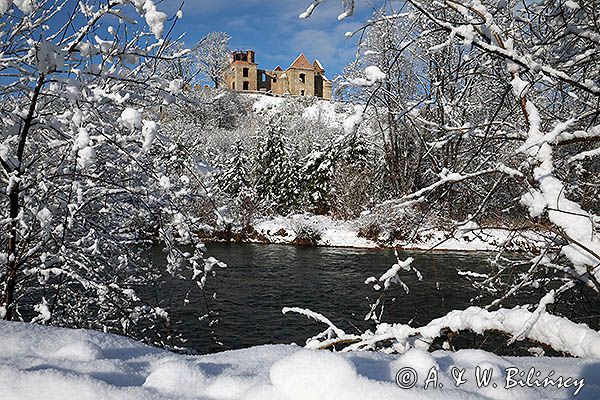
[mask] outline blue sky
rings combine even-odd
[[[344,36],[344,32],[357,30],[373,11],[364,0],[357,1],[357,10],[356,15],[340,22],[336,18],[342,11],[341,0],[331,0],[319,6],[311,18],[302,20],[297,16],[307,8],[312,0],[188,0],[184,3],[183,18],[177,23],[176,34],[186,32],[184,40],[187,45],[192,44],[207,33],[213,31],[223,31],[229,33],[232,38],[231,47],[235,49],[253,48],[257,53],[257,61],[261,68],[271,69],[278,65],[287,68],[300,52],[304,52],[311,62],[315,59],[319,59],[326,69],[326,74],[331,79],[342,72],[343,68],[354,59],[356,48],[356,38],[348,39]],[[176,0],[166,0],[158,7],[172,15],[181,3]]]

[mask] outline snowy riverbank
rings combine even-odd
[[[202,356],[183,356],[147,346],[123,337],[82,330],[70,330],[19,323],[0,322],[0,397],[4,400],[51,400],[55,399],[100,400],[225,399],[268,400],[437,399],[571,399],[578,388],[582,387],[576,399],[600,399],[600,360],[564,358],[501,357],[478,350],[427,353],[414,349],[400,356],[371,353],[354,353],[336,354],[325,351],[310,351],[291,345],[263,346]],[[528,387],[526,377],[531,368],[535,368],[534,375],[529,381],[531,385],[551,375],[552,379],[572,377],[567,388],[547,387]],[[418,378],[413,389],[401,389],[395,382],[396,374],[403,368],[412,368]],[[492,371],[492,378],[487,387],[478,388],[475,379],[477,365],[484,371]],[[464,367],[464,383],[456,387],[455,382]],[[432,379],[430,387],[423,390],[427,375]],[[513,367],[524,373],[524,377],[516,377]],[[434,366],[437,373],[436,381],[431,371]],[[506,390],[507,385],[517,385]],[[410,372],[404,378],[410,380]],[[437,381],[437,388],[431,387]]]
[[[477,251],[495,251],[508,240],[510,233],[509,228],[479,228],[458,233],[445,232],[436,228],[423,228],[418,233],[418,238],[408,241],[397,240],[391,241],[387,240],[383,241],[365,237],[361,232],[361,224],[357,221],[336,220],[326,216],[322,216],[306,214],[298,214],[284,217],[260,218],[252,224],[253,232],[237,233],[229,235],[214,235],[215,229],[212,237],[210,232],[207,236],[208,241],[234,241],[252,243],[296,244],[337,247],[368,248],[388,248],[395,247],[406,250],[458,251],[462,252]],[[507,248],[518,252],[528,248],[533,244],[543,241],[541,237],[533,232],[525,231],[511,238],[512,242]]]

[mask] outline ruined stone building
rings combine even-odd
[[[332,84],[325,75],[325,70],[318,60],[311,64],[304,54],[300,54],[292,64],[284,71],[279,65],[273,71],[260,69],[255,61],[255,53],[254,50],[234,51],[232,55],[231,67],[225,76],[225,81],[228,88],[237,91],[262,92],[279,95],[314,96],[331,100]]]

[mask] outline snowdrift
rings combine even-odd
[[[574,382],[581,386],[576,399],[600,399],[600,359],[586,359],[530,357],[521,358],[501,357],[480,350],[464,350],[452,353],[442,351],[431,353],[413,349],[400,356],[364,352],[343,354],[303,349],[294,345],[269,345],[202,356],[185,356],[150,347],[124,337],[82,330],[73,330],[10,322],[0,322],[0,398],[4,400],[103,399],[146,399],[150,400],[175,399],[315,400],[390,399],[565,399],[573,397],[578,388]],[[545,388],[534,385],[550,375],[554,379],[571,377],[569,387],[557,388],[555,384]],[[479,388],[475,376],[476,367],[492,373],[491,381]],[[465,381],[456,387],[456,378],[461,374]],[[401,384],[412,387],[403,389],[396,384],[397,373]],[[527,382],[527,375],[533,367],[532,377]],[[515,386],[505,389],[507,380]],[[426,390],[425,385],[427,378],[431,380]],[[418,377],[414,383],[409,380],[413,376]]]

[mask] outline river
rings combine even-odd
[[[181,301],[190,288],[179,281],[172,281],[163,286],[164,295],[173,299],[170,305],[172,318],[177,322],[177,328],[189,340],[186,345],[200,353],[206,353],[240,348],[269,343],[291,343],[304,344],[306,339],[324,330],[323,325],[296,314],[282,315],[282,307],[296,307],[309,308],[326,316],[348,332],[373,328],[363,320],[370,307],[367,297],[374,298],[378,295],[371,286],[364,283],[369,276],[381,276],[395,261],[393,250],[287,246],[283,245],[221,244],[212,243],[208,247],[208,255],[228,263],[228,268],[218,270],[218,275],[209,281],[208,290],[217,292],[216,299],[209,298],[211,309],[218,313],[218,322],[209,327],[206,321],[197,320],[205,304],[198,290],[191,290],[188,304],[183,305]],[[393,285],[388,292],[383,321],[425,323],[452,310],[468,307],[471,299],[478,294],[457,271],[466,270],[485,272],[489,253],[443,253],[427,254],[406,252],[400,258],[411,256],[415,258],[414,266],[423,274],[423,280],[419,282],[414,274],[404,273],[402,278],[411,290],[407,295],[399,285]]]

